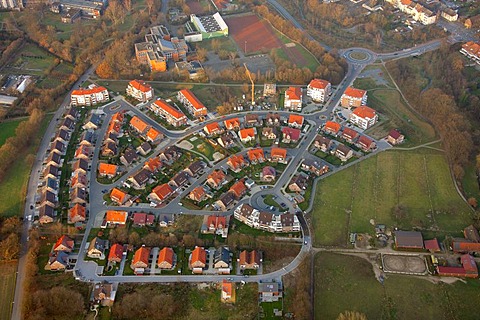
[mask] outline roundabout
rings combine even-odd
[[[377,59],[377,55],[373,51],[363,48],[351,48],[347,49],[342,52],[342,56],[346,59],[348,63],[352,63],[361,64],[365,65],[373,63]]]

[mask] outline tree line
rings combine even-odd
[[[476,88],[476,82],[475,77],[469,79],[468,73],[465,69],[463,59],[458,52],[458,46],[450,47],[445,44],[439,50],[425,54],[421,59],[415,59],[413,64],[410,60],[404,59],[388,63],[388,67],[406,97],[421,114],[431,121],[442,139],[442,143],[448,160],[455,177],[459,182],[463,178],[465,166],[469,164],[472,157],[478,150],[480,146],[480,132],[478,125],[480,121],[480,116],[478,112],[479,98],[475,92]],[[419,75],[417,70],[423,70],[425,78],[429,79],[430,84],[423,88],[418,86]]]

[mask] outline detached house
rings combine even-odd
[[[143,274],[145,271],[149,266],[150,248],[144,247],[142,246],[136,251],[132,260],[130,267],[134,271],[136,275]]]
[[[248,166],[248,164],[245,160],[243,156],[244,155],[238,154],[234,155],[233,155],[228,159],[227,164],[227,165],[232,171],[237,172],[241,171],[244,167]]]
[[[342,144],[339,144],[335,152],[335,156],[339,158],[342,162],[346,162],[347,161],[351,158],[353,157],[353,150],[348,147]]]
[[[99,173],[100,176],[110,178],[110,179],[116,176],[118,171],[118,166],[113,164],[103,163],[105,162],[100,162],[99,165],[98,169]]]
[[[247,154],[249,159],[250,163],[254,164],[258,163],[262,163],[266,160],[265,159],[264,153],[262,148],[255,148],[257,149],[252,149],[248,150]]]
[[[197,118],[201,117],[206,116],[208,111],[207,109],[189,89],[184,89],[180,91],[179,91],[177,95],[177,99],[182,103],[190,114]]]
[[[363,151],[368,152],[375,148],[376,146],[375,142],[371,139],[366,136],[362,135],[363,136],[360,136],[356,144],[359,148],[360,147]]]
[[[130,81],[126,89],[126,94],[136,99],[141,102],[147,102],[147,101],[152,99],[154,95],[154,91],[152,87],[148,84],[145,82],[141,80],[134,80]]]
[[[188,197],[193,201],[199,203],[207,199],[207,194],[205,190],[202,186],[199,186],[195,188],[190,192]]]
[[[331,121],[327,121],[325,124],[323,129],[326,133],[331,134],[335,136],[338,134],[341,128],[341,126],[339,123]]]
[[[111,190],[110,196],[111,200],[116,203],[120,205],[122,205],[128,200],[129,196],[127,193],[117,188],[115,188]]]
[[[153,189],[151,193],[149,194],[149,198],[153,201],[160,203],[164,202],[166,200],[173,194],[173,190],[168,183],[164,183],[164,184],[159,185]]]
[[[130,165],[139,158],[136,152],[133,148],[129,146],[124,152],[120,158],[120,162],[124,165],[128,167]]]
[[[220,126],[218,122],[213,122],[206,125],[205,124],[204,130],[207,135],[212,136],[220,134],[224,131],[223,130]]]
[[[174,108],[168,104],[164,101],[159,99],[150,105],[150,109],[157,115],[165,119],[166,122],[175,127],[178,127],[187,124],[187,117],[180,111]]]
[[[308,176],[305,175],[301,173],[293,177],[288,187],[290,191],[299,193],[303,193],[307,189],[308,183]]]
[[[62,235],[56,242],[53,247],[53,251],[59,251],[70,252],[73,250],[74,246],[74,240],[69,237],[65,235]]]
[[[270,155],[270,160],[273,162],[287,163],[287,150],[282,148],[271,148]]]
[[[169,165],[171,165],[182,156],[182,151],[181,153],[180,149],[175,146],[169,146],[171,147],[167,147],[164,151],[159,154],[159,158],[164,162]]]
[[[135,117],[132,117],[129,123],[130,127],[135,130],[138,134],[142,135],[145,134],[150,127],[147,123],[142,120],[137,116],[133,116]]]
[[[224,121],[225,128],[230,131],[232,130],[236,130],[240,129],[240,122],[239,118],[231,118],[233,119],[228,119]]]
[[[160,250],[158,254],[157,265],[159,269],[169,270],[173,268],[175,264],[175,254],[172,248],[168,247],[164,247],[164,248]]]
[[[196,247],[192,252],[190,257],[189,266],[193,273],[202,273],[204,268],[206,267],[206,251],[201,247]]]
[[[110,226],[113,226],[117,225],[124,226],[126,223],[128,216],[128,212],[124,211],[107,210],[105,218],[105,222]]]
[[[298,87],[289,87],[285,92],[284,108],[288,110],[295,111],[301,111],[302,109],[302,89]]]
[[[304,122],[304,117],[299,115],[293,114],[289,115],[288,126],[295,128],[299,128],[299,129],[303,126]]]
[[[315,148],[319,149],[323,152],[326,153],[331,147],[333,143],[330,139],[323,136],[318,135],[315,139],[314,144]]]
[[[87,252],[87,256],[91,258],[98,259],[103,259],[105,258],[104,253],[106,249],[108,241],[107,240],[103,240],[97,237],[95,237],[90,241]]]
[[[354,143],[354,142],[359,135],[359,133],[358,132],[354,130],[349,128],[345,128],[343,131],[342,136],[342,138],[348,142],[349,143]]]
[[[219,189],[226,181],[226,176],[224,172],[218,169],[213,171],[210,173],[206,181],[206,182],[211,188],[215,189]]]
[[[219,274],[230,274],[231,270],[230,265],[230,251],[225,247],[220,247],[215,250],[213,265]]]
[[[241,199],[246,192],[247,192],[247,188],[244,183],[243,179],[241,179],[233,184],[229,190],[235,197],[237,200]]]
[[[235,141],[231,133],[226,133],[217,138],[217,142],[224,148],[227,149],[231,148],[235,146]]]
[[[282,130],[282,142],[287,144],[292,143],[298,143],[299,139],[300,141],[301,132],[299,129],[288,127],[283,127]]]
[[[387,140],[390,144],[395,145],[403,143],[404,139],[404,135],[401,134],[398,130],[394,129],[392,129],[389,133],[387,137]]]
[[[247,114],[244,119],[245,123],[245,126],[251,127],[254,126],[260,126],[262,125],[262,121],[260,117],[256,114]]]
[[[307,96],[311,97],[313,101],[322,103],[325,102],[325,98],[329,96],[331,92],[331,85],[328,81],[320,79],[313,79],[309,84],[307,87]]]
[[[238,133],[241,142],[246,143],[250,142],[255,140],[256,130],[255,128],[244,128],[246,129],[241,129]]]
[[[362,106],[357,108],[351,113],[349,121],[354,124],[360,128],[365,130],[369,128],[374,125],[377,121],[378,120],[378,116],[376,113],[376,111],[370,108],[365,106]]]
[[[220,196],[220,197],[215,203],[215,207],[219,209],[221,211],[227,211],[230,206],[233,205],[233,204],[235,200],[235,196],[234,194],[230,192],[227,192]]]
[[[367,93],[365,90],[357,89],[352,87],[348,87],[345,91],[341,98],[341,106],[346,107],[344,108],[355,107],[359,107],[366,104],[367,102]]]
[[[150,128],[145,135],[145,137],[147,141],[155,144],[160,141],[164,138],[164,135],[160,132],[153,128]]]
[[[111,246],[108,257],[108,262],[119,263],[120,263],[123,257],[123,251],[124,253],[123,246],[117,243]]]
[[[51,253],[46,267],[44,268],[47,270],[56,271],[61,270],[65,270],[69,265],[68,253],[67,253],[63,251],[56,251],[52,253]]]
[[[128,181],[132,183],[133,188],[138,190],[143,189],[144,189],[149,181],[151,176],[152,176],[152,172],[146,169],[142,168],[141,170],[136,173],[132,176],[128,178]]]

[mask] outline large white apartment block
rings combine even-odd
[[[354,124],[360,128],[365,130],[374,125],[378,119],[378,115],[377,115],[375,110],[366,106],[362,106],[357,108],[351,113],[349,121]]]
[[[307,87],[307,96],[311,97],[314,101],[323,103],[324,101],[325,103],[325,99],[331,92],[331,85],[328,81],[320,79],[313,79],[309,84]]]
[[[73,90],[71,96],[71,106],[90,106],[105,102],[109,100],[109,95],[108,91],[105,87],[99,86],[90,86],[89,88],[83,89]]]
[[[143,102],[147,102],[147,101],[152,99],[154,94],[153,88],[148,84],[141,80],[133,80],[129,82],[129,83],[126,90],[126,93],[139,101]]]
[[[208,111],[207,109],[189,89],[184,89],[180,91],[179,91],[177,95],[177,99],[186,107],[187,111],[195,117],[199,117],[206,116]]]

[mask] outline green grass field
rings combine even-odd
[[[330,253],[322,253],[316,255],[315,266],[315,319],[335,319],[339,313],[348,310],[364,313],[370,319],[477,319],[477,302],[480,298],[478,280],[470,280],[465,283],[457,282],[453,284],[435,284],[423,279],[412,277],[396,275],[388,275],[383,286],[376,280],[370,263],[362,258]]]
[[[319,65],[318,61],[317,60],[308,50],[298,43],[278,32],[275,32],[278,38],[285,44],[292,43],[292,42],[296,44],[295,48],[296,48],[301,55],[306,61],[305,65],[298,66],[298,67],[303,68],[305,67],[309,69],[313,72],[315,72]],[[284,49],[280,49],[276,51],[280,57],[285,60],[291,60],[288,56]]]
[[[14,136],[15,134],[15,130],[18,126],[20,122],[26,120],[24,119],[14,119],[12,120],[8,120],[0,123],[0,146],[2,146],[8,138]]]
[[[15,281],[16,281],[15,272],[17,267],[17,263],[8,263],[2,262],[0,265],[0,320],[5,320],[10,319],[12,303],[14,297]]]
[[[11,169],[0,184],[0,215],[9,216],[19,215],[23,208],[26,189],[31,168],[28,158],[32,158],[29,155],[33,156],[52,116],[48,114],[43,121],[42,126],[37,139],[28,150],[18,155],[18,161],[13,162]]]
[[[18,57],[15,61],[13,65],[15,67],[25,69],[32,69],[26,71],[31,71],[31,70],[43,73],[43,71],[49,67],[54,61],[54,57],[41,49],[37,46],[33,44],[27,43],[17,54]]]
[[[369,221],[374,218],[375,222],[406,229],[416,228],[433,231],[439,236],[447,234],[459,235],[458,231],[471,223],[471,212],[469,207],[456,192],[444,156],[439,152],[426,149],[420,149],[413,151],[387,151],[344,170],[319,182],[316,192],[312,215],[315,237],[315,245],[346,245],[348,232],[368,233],[374,231]],[[394,215],[393,211],[396,206],[403,206],[403,214]]]

